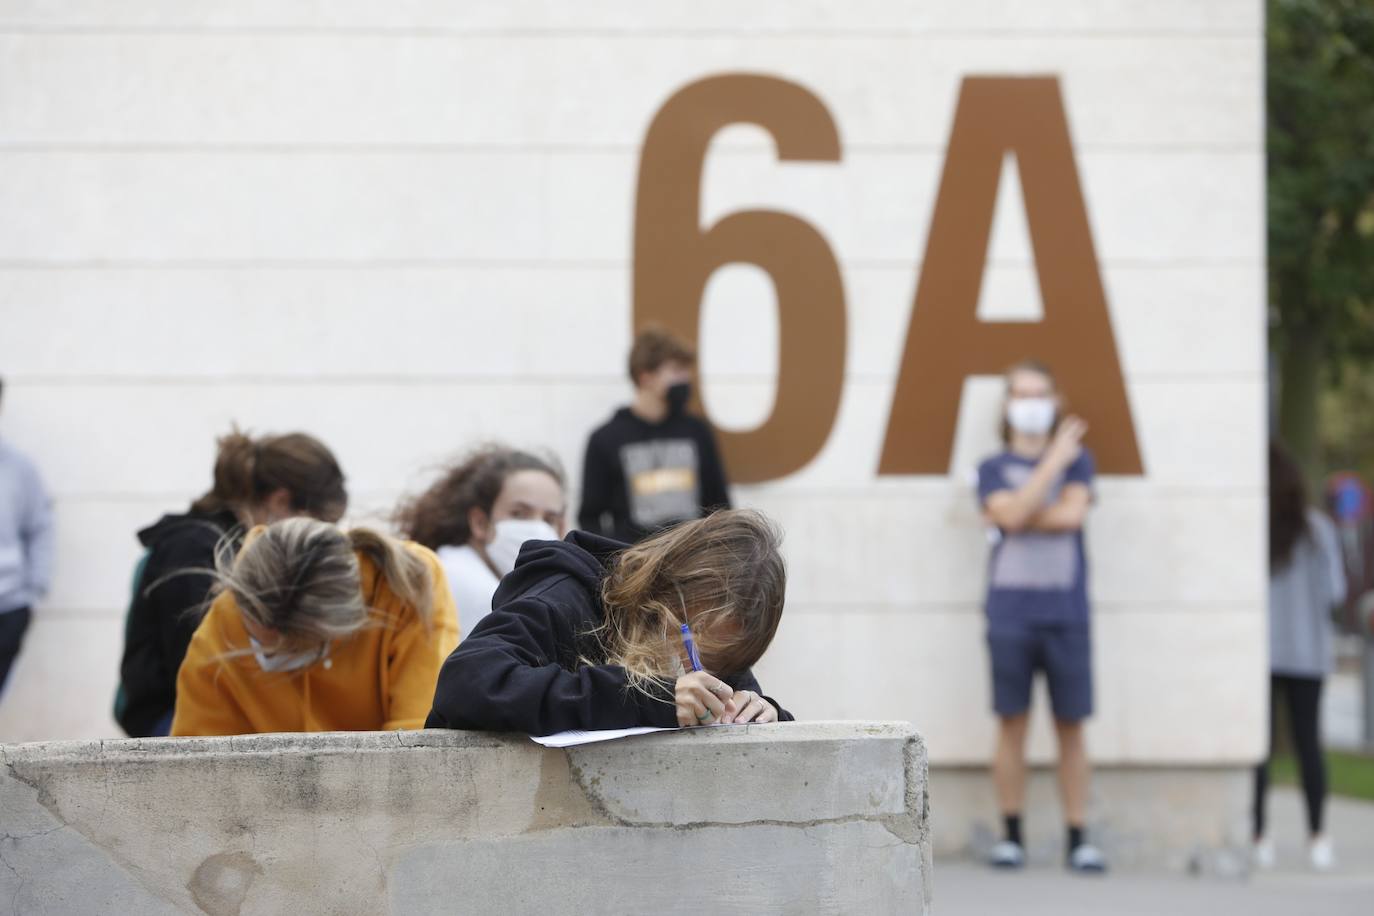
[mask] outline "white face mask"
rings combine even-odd
[[[1045,397],[1014,398],[1007,404],[1007,422],[1013,430],[1024,435],[1041,436],[1049,433],[1053,426],[1057,410],[1054,399]]]
[[[505,519],[495,523],[495,535],[493,541],[485,546],[486,555],[500,575],[504,576],[513,570],[520,550],[524,543],[531,540],[560,540],[557,531],[547,522],[537,519]]]
[[[250,635],[250,640],[256,660],[263,672],[286,672],[300,670],[310,666],[323,659],[329,668],[328,652],[330,647],[327,643],[317,650],[295,653],[275,652],[269,655],[264,653],[262,644]]]

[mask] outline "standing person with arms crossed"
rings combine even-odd
[[[686,412],[691,393],[695,354],[687,344],[663,329],[649,327],[636,337],[629,356],[629,374],[635,386],[635,399],[590,435],[585,455],[581,505],[578,518],[581,529],[630,544],[681,521],[698,518],[714,510],[730,508],[726,474],[712,429],[705,421]]]
[[[0,692],[2,696],[13,662],[17,658],[30,622],[32,605],[42,598],[49,587],[55,550],[55,533],[50,499],[36,468],[26,456],[0,438]],[[0,397],[3,393],[3,380],[0,380]]]
[[[1002,431],[1006,450],[985,460],[979,468],[979,502],[986,518],[999,534],[991,554],[986,608],[995,711],[1000,723],[992,774],[1007,835],[992,849],[991,865],[1017,869],[1026,863],[1020,827],[1027,773],[1025,745],[1033,676],[1038,669],[1047,677],[1059,749],[1058,778],[1067,827],[1067,867],[1078,872],[1105,872],[1106,859],[1084,836],[1090,774],[1082,726],[1093,710],[1090,624],[1083,528],[1093,497],[1094,459],[1080,443],[1088,427],[1080,418],[1062,415],[1062,403],[1049,368],[1029,359],[1011,368],[1006,375],[1008,389]]]

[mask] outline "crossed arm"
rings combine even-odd
[[[1059,468],[1049,461],[1041,461],[1029,479],[1016,490],[1000,490],[990,495],[982,507],[986,519],[1004,531],[1076,531],[1082,528],[1092,501],[1092,492],[1086,483],[1075,482],[1065,483],[1054,503],[1046,504],[1046,499],[1059,473]]]
[[[1075,482],[1066,484],[1054,502],[1044,506],[1045,489],[1033,490],[1034,478],[1018,490],[997,491],[989,496],[985,504],[985,516],[989,522],[1008,532],[1067,532],[1082,529],[1091,503],[1091,491],[1086,484]]]

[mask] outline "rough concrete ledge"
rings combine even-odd
[[[523,736],[441,731],[58,742],[0,747],[0,913],[330,913],[771,912],[923,912],[929,908],[931,857],[924,744],[906,723],[791,723],[671,732],[564,750],[543,749]]]

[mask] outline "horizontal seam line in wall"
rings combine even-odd
[[[639,153],[642,148],[637,144],[511,143],[486,142],[475,143],[427,142],[404,143],[384,142],[297,143],[289,142],[242,143],[218,142],[129,143],[73,141],[45,143],[0,142],[0,154],[98,153],[103,154],[222,154],[359,155],[410,154],[453,155],[494,153],[534,155],[556,153],[589,155]],[[1075,145],[1075,152],[1126,153],[1182,153],[1209,152],[1263,154],[1265,145],[1259,141],[1188,142],[1079,141]],[[948,147],[942,143],[876,143],[848,142],[842,148],[845,153],[943,154]],[[761,144],[755,146],[724,146],[713,148],[710,155],[774,155],[773,146]],[[835,166],[840,163],[824,160],[789,160],[778,165],[788,166],[797,164]]]
[[[879,27],[811,29],[759,26],[732,28],[607,28],[415,26],[379,26],[325,27],[306,25],[254,26],[190,26],[32,25],[17,23],[0,23],[0,35],[119,36],[160,35],[246,37],[277,36],[371,38],[405,37],[451,39],[527,38],[532,39],[578,39],[592,37],[618,39],[658,39],[735,38],[755,40],[778,40],[802,38],[841,40],[941,41],[960,38],[1013,40],[1061,38],[1112,40],[1232,40],[1262,43],[1263,27],[1203,29],[1185,28],[1140,30],[1124,28],[1118,30],[1005,28],[981,29],[951,29],[900,27]]]
[[[916,477],[951,482],[925,485],[940,488],[931,492],[899,490],[898,477],[877,477],[876,473],[865,484],[850,486],[798,486],[782,484],[740,484],[732,488],[742,495],[769,494],[789,497],[839,497],[849,499],[884,501],[903,498],[915,501],[948,503],[955,502],[961,507],[967,505],[974,488],[962,482],[962,475],[902,475],[903,478]],[[177,493],[156,492],[134,493],[87,491],[57,491],[53,493],[55,503],[117,503],[122,504],[183,501],[194,498],[205,489],[201,488]],[[1251,498],[1267,493],[1265,485],[1228,484],[1212,486],[1160,485],[1141,484],[1149,487],[1148,493],[1142,494],[1150,499],[1194,499],[1200,497]],[[370,490],[350,493],[350,500],[362,504],[392,500],[409,491],[397,488],[392,490]],[[413,473],[436,472],[444,463],[438,462],[433,465],[418,466]],[[1140,497],[1124,492],[1112,492],[1108,498],[1124,497],[1128,500]],[[1122,479],[1100,474],[1098,481]]]
[[[249,270],[410,269],[629,270],[633,265],[629,259],[579,259],[575,260],[474,258],[390,259],[382,258],[328,259],[212,259],[198,258],[176,259],[46,259],[0,258],[0,270],[209,270],[224,269]],[[1266,262],[1262,253],[1256,256],[1140,259],[1136,258],[1098,259],[1099,268],[1145,269],[1176,266],[1195,267],[1231,266],[1265,268]],[[911,259],[891,258],[838,258],[842,268],[877,269],[910,269],[922,262],[914,255]],[[1030,261],[990,261],[993,266],[1032,266]]]
[[[111,373],[95,373],[75,375],[28,374],[10,369],[6,374],[6,381],[30,386],[75,387],[94,385],[160,386],[165,385],[201,386],[263,385],[336,387],[343,386],[390,386],[411,387],[434,384],[447,385],[592,386],[625,384],[627,380],[619,374],[593,375],[541,375],[521,373],[461,374],[433,373],[360,373],[349,375],[326,373],[303,375],[260,373],[182,375],[172,374],[158,375]],[[1223,384],[1246,384],[1266,381],[1266,370],[1261,366],[1252,371],[1161,372],[1138,372],[1127,374],[1127,386],[1137,383]],[[767,375],[713,372],[709,375],[711,383],[775,385],[776,376]],[[844,382],[868,385],[896,385],[896,373],[877,374],[845,372]],[[989,373],[982,378],[997,378],[997,373]]]
[[[197,498],[204,491],[204,486],[180,492],[123,493],[117,492],[79,491],[66,493],[59,491],[52,494],[55,504],[97,503],[116,504],[168,503],[174,505]],[[410,491],[400,487],[390,490],[378,490],[362,492],[350,492],[350,502],[361,504],[359,508],[371,508],[372,504],[380,502],[393,502]],[[415,473],[436,474],[448,465],[437,461],[433,467],[419,467]],[[347,517],[353,518],[366,513],[355,513]]]
[[[66,619],[115,618],[127,612],[127,607],[45,607],[40,606],[34,612],[34,623],[41,623],[45,617],[62,618]]]

